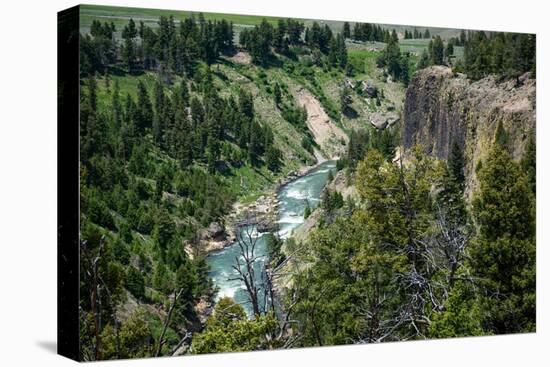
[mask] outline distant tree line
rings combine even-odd
[[[495,32],[475,31],[466,32],[462,30],[459,37],[452,37],[445,44],[439,35],[433,37],[428,46],[427,50],[424,50],[417,64],[417,70],[433,65],[452,65],[455,71],[464,73],[473,80],[477,80],[492,74],[504,79],[515,78],[526,72],[536,72],[536,37],[532,34],[526,34]],[[455,46],[464,46],[464,54],[462,58],[452,62]]]
[[[406,29],[404,33],[404,39],[429,39],[431,36],[429,29],[425,29],[424,33],[423,33],[416,28],[415,27],[413,31]]]
[[[272,58],[274,51],[283,54],[288,54],[291,46],[305,46],[309,47],[312,53],[320,53],[315,57],[320,59],[320,55],[326,55],[329,65],[334,67],[345,68],[347,64],[347,51],[344,37],[339,33],[335,35],[327,24],[322,27],[315,21],[311,27],[305,27],[303,23],[294,19],[279,20],[276,26],[271,25],[265,18],[260,24],[251,29],[246,29],[241,32],[239,38],[240,45],[250,52],[253,62],[259,65],[267,65]]]
[[[484,77],[490,74],[495,74],[504,78],[516,78],[526,72],[536,72],[536,36],[533,34],[527,34],[496,32],[470,31],[468,34],[464,44],[464,53],[463,62],[455,66],[458,71],[463,72],[467,74],[469,78],[476,80]]]
[[[225,20],[217,21],[206,21],[203,15],[199,14],[198,19],[193,15],[180,21],[178,26],[173,17],[160,16],[158,28],[154,29],[140,22],[138,27],[131,18],[121,31],[122,41],[120,45],[115,36],[116,30],[113,23],[102,23],[97,20],[93,20],[90,34],[81,35],[81,74],[85,76],[104,71],[107,66],[112,65],[117,61],[121,61],[126,71],[131,72],[142,70],[159,70],[167,73],[171,73],[192,75],[194,68],[200,60],[210,64],[222,53],[231,51],[233,47],[233,24]]]
[[[304,28],[304,24],[298,20],[288,19],[280,19],[275,27],[264,18],[260,24],[251,29],[243,29],[239,35],[239,44],[250,52],[253,62],[263,65],[267,64],[272,54],[272,48],[278,52],[284,54],[288,53],[290,46],[298,45],[302,43],[302,35]]]
[[[221,54],[232,52],[235,46],[233,41],[234,37],[233,24],[225,20],[217,21],[206,21],[200,13],[197,18],[193,15],[181,21],[177,24],[173,17],[160,17],[158,27],[154,29],[140,21],[139,26],[131,19],[121,32],[122,41],[116,40],[116,30],[113,23],[102,23],[94,19],[90,34],[81,35],[82,76],[91,75],[97,72],[103,73],[106,67],[115,65],[118,61],[127,73],[146,70],[156,70],[169,82],[171,74],[192,76],[198,62],[213,63]],[[264,19],[260,24],[251,29],[243,29],[239,35],[239,45],[249,51],[254,63],[265,66],[273,56],[273,51],[283,54],[288,54],[291,46],[308,46],[313,53],[318,52],[328,58],[328,63],[334,67],[346,68],[347,62],[347,52],[344,37],[339,33],[334,35],[328,24],[322,27],[315,21],[311,27],[306,27],[302,22],[292,19],[280,19],[275,26]],[[373,33],[368,29],[368,38],[374,37],[381,40],[387,35],[378,27],[372,26]]]
[[[384,42],[388,38],[389,32],[388,30],[383,30],[380,25],[376,25],[369,23],[355,23],[353,27],[352,33],[347,35],[347,38],[351,38],[356,41],[367,42]]]

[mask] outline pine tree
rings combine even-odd
[[[239,110],[247,119],[252,120],[254,117],[254,104],[252,96],[250,92],[243,88],[241,88],[239,92],[239,96],[238,100]]]
[[[283,19],[279,19],[277,25],[278,26],[274,28],[273,37],[273,47],[277,50],[281,52],[284,44],[285,35],[286,31],[286,23]]]
[[[347,113],[353,100],[352,100],[350,88],[346,85],[342,89],[340,96],[340,106],[342,113]]]
[[[279,85],[279,83],[275,83],[274,87],[273,88],[274,101],[277,107],[279,107],[282,101],[281,89]]]
[[[433,42],[431,50],[432,51],[431,60],[432,64],[437,65],[443,65],[444,55],[444,45],[442,40],[440,36],[438,35],[436,36],[429,42]]]
[[[250,129],[248,147],[248,158],[250,163],[255,166],[260,163],[263,147],[261,138],[262,134],[261,127],[257,122],[253,120],[250,124]]]
[[[473,200],[473,209],[474,217],[479,228],[479,233],[470,250],[472,268],[480,281],[486,294],[481,300],[484,330],[497,334],[534,331],[535,327],[535,220],[534,199],[527,180],[519,165],[513,161],[509,153],[500,144],[495,144],[487,159],[478,173],[480,188]]]
[[[448,42],[446,47],[445,50],[445,57],[449,63],[454,54],[454,48],[453,43],[449,42]]]
[[[465,45],[466,41],[466,34],[464,30],[461,30],[459,38],[460,45],[463,46]]]
[[[345,38],[340,34],[338,34],[336,38],[337,52],[337,57],[340,68],[344,69],[348,63],[348,59],[347,50],[345,42]]]
[[[439,209],[443,215],[449,227],[464,235],[468,230],[466,226],[468,222],[468,218],[464,196],[465,183],[464,168],[465,162],[462,149],[458,143],[454,141],[447,160],[447,164],[444,170],[441,180],[441,190],[438,195],[438,200],[441,205]]]
[[[328,62],[331,67],[333,67],[337,65],[338,59],[338,52],[336,40],[334,37],[331,37],[328,46],[329,51],[328,54]]]
[[[425,48],[422,52],[421,56],[417,64],[417,70],[420,70],[430,66],[430,57],[427,50]]]
[[[347,22],[345,22],[343,26],[342,34],[345,39],[348,38],[352,37],[351,36],[350,24]]]
[[[113,124],[117,129],[121,127],[122,115],[122,107],[120,99],[120,88],[118,78],[115,82],[113,91],[111,99],[112,111],[112,120]]]
[[[138,131],[142,133],[148,128],[152,128],[153,113],[153,109],[150,97],[146,87],[141,78],[138,82],[137,101],[137,106],[135,118],[135,124]]]
[[[128,24],[124,28],[122,32],[122,37],[124,41],[123,54],[123,59],[126,66],[128,72],[131,72],[133,69],[133,64],[136,58],[136,50],[135,39],[137,35],[137,30],[134,23],[133,19],[130,19]]]
[[[172,101],[165,93],[163,85],[158,80],[154,87],[153,96],[153,100],[154,102],[153,107],[152,131],[155,142],[164,149],[173,154],[173,150],[170,150],[170,141],[171,137],[169,133],[173,126],[173,116]]]
[[[534,133],[529,136],[526,146],[524,154],[521,161],[521,165],[524,172],[527,178],[529,186],[533,194],[536,195],[536,144],[535,137]]]
[[[281,154],[280,150],[273,145],[270,145],[267,150],[266,153],[266,162],[267,166],[270,170],[274,172],[278,172],[280,168],[281,164]]]
[[[510,150],[509,143],[509,135],[507,131],[505,129],[502,123],[502,121],[499,121],[495,135],[495,143],[502,148],[506,150]]]
[[[450,172],[452,176],[456,183],[463,187],[465,181],[464,168],[465,162],[463,152],[463,150],[456,140],[452,145],[451,151],[448,158],[447,164]]]
[[[360,23],[356,23],[354,24],[353,33],[353,39],[357,41],[362,41],[363,39],[363,35],[362,28]]]
[[[306,204],[306,206],[304,210],[304,219],[307,219],[311,214],[311,208],[309,204]]]

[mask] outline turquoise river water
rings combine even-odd
[[[278,234],[282,239],[288,238],[296,228],[304,222],[304,212],[307,202],[312,208],[318,205],[321,193],[325,185],[330,171],[335,171],[336,163],[332,161],[326,161],[303,176],[289,183],[281,188],[278,193],[279,207],[278,223],[279,227]],[[248,301],[248,297],[243,283],[237,279],[237,271],[233,268],[240,251],[239,246],[235,243],[220,251],[210,254],[207,259],[210,266],[210,274],[215,286],[219,289],[215,300],[225,297],[232,297],[236,302],[241,304],[250,315],[251,307]],[[254,236],[258,237],[256,244],[255,254],[258,258],[255,263],[256,284],[262,284],[262,271],[267,260],[267,251],[265,237],[265,233],[256,233],[253,226]],[[263,291],[260,291],[260,304],[263,304]]]

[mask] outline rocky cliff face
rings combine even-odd
[[[528,73],[518,79],[499,83],[492,76],[472,83],[463,75],[454,76],[450,68],[439,66],[433,66],[416,73],[406,92],[402,131],[402,143],[406,149],[417,143],[422,144],[430,154],[442,159],[446,159],[455,140],[463,147],[467,164],[466,173],[468,180],[468,192],[471,192],[476,183],[474,167],[480,159],[484,159],[493,141],[498,124],[501,122],[510,136],[510,148],[515,159],[521,158],[529,135],[536,127],[536,82]]]

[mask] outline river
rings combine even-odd
[[[278,235],[283,239],[288,238],[296,228],[304,222],[304,211],[308,202],[312,209],[319,204],[321,193],[326,183],[330,171],[335,171],[336,165],[335,161],[326,161],[310,171],[305,175],[289,183],[281,188],[277,194],[279,202],[279,213],[278,218],[279,230]],[[243,283],[236,279],[237,273],[233,266],[240,251],[239,247],[236,243],[208,256],[207,260],[210,266],[210,276],[218,290],[216,300],[225,297],[231,297],[245,308],[248,314],[251,314],[251,306]],[[264,263],[268,260],[265,233],[259,233],[255,253],[258,258],[255,264],[255,273],[257,285],[262,283],[262,271]],[[260,304],[263,304],[263,291],[260,291]]]

